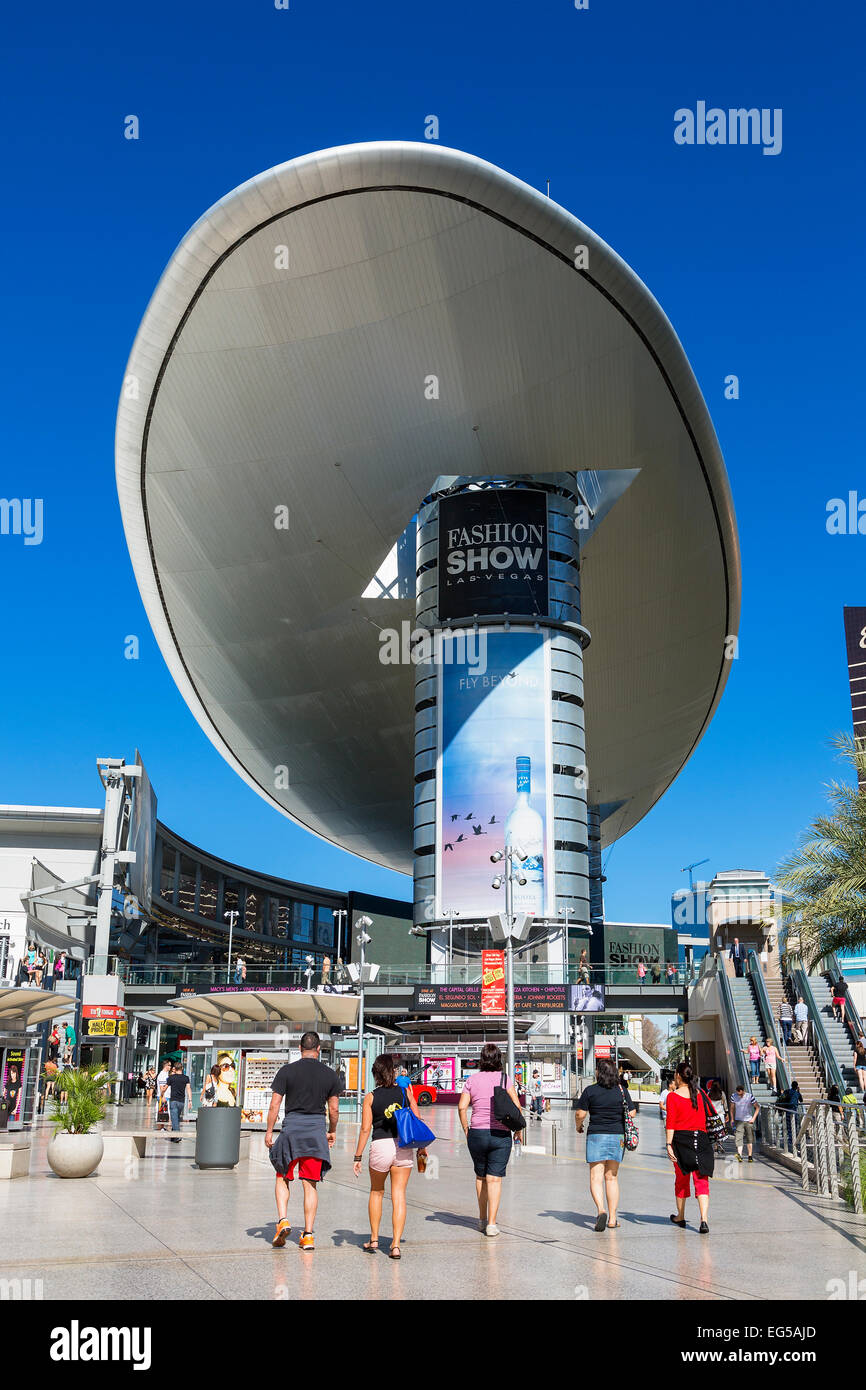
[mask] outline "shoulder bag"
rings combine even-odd
[[[507,1075],[502,1071],[501,1076],[501,1084],[494,1086],[491,1109],[492,1117],[500,1124],[513,1133],[523,1131],[527,1125],[520,1109],[511,1098],[506,1087]]]
[[[700,1091],[704,1106],[706,1119],[706,1131],[711,1143],[721,1143],[725,1136],[726,1132],[725,1122],[712,1105],[705,1092]]]
[[[409,1088],[405,1088],[402,1107],[394,1111],[398,1136],[397,1141],[400,1147],[423,1148],[435,1141],[436,1136],[424,1122],[412,1112],[409,1100]]]
[[[637,1149],[639,1144],[639,1130],[630,1116],[623,1087],[619,1087],[623,1104],[624,1126],[624,1145],[626,1150],[633,1151]]]

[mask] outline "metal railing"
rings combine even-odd
[[[825,1086],[829,1089],[833,1085],[838,1086],[840,1096],[845,1094],[846,1084],[826,1034],[822,1015],[815,999],[808,976],[803,968],[794,965],[789,966],[788,975],[796,995],[803,998],[808,1010],[810,1027],[810,1041],[815,1050]]]
[[[747,952],[746,968],[746,976],[751,980],[760,1023],[763,1030],[763,1037],[772,1043],[778,1055],[777,1077],[779,1090],[783,1091],[791,1087],[792,1075],[787,1048],[781,1045],[759,958],[754,949]]]
[[[836,1200],[845,1200],[859,1215],[864,1213],[864,1163],[866,1159],[866,1107],[861,1104],[843,1104],[821,1100],[812,1100],[804,1114],[786,1110],[778,1105],[760,1105],[760,1129],[762,1150],[770,1157],[780,1157],[799,1167],[803,1191]]]
[[[226,966],[162,963],[139,965],[113,957],[117,968],[93,970],[87,973],[115,973],[121,975],[128,986],[193,986],[204,989],[221,985],[235,986],[234,970],[227,972]],[[481,984],[481,961],[468,964],[386,964],[381,966],[373,988],[406,987],[441,984]],[[589,971],[589,983],[607,986],[632,987],[650,991],[682,991],[694,978],[694,969],[679,967],[674,981],[645,979],[639,983],[635,966],[622,967],[592,967]],[[308,973],[306,967],[262,966],[247,965],[243,983],[249,988],[305,987],[308,981],[316,988],[322,987],[323,979],[320,965]],[[577,984],[586,979],[586,972],[581,972],[576,965],[521,962],[518,958],[513,966],[516,984]],[[333,966],[328,981],[335,985],[351,984],[346,967]]]

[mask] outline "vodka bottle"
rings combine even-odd
[[[513,909],[542,917],[544,910],[544,826],[542,818],[530,805],[531,785],[531,759],[527,756],[517,756],[516,761],[517,799],[505,823],[505,846],[517,849],[527,856],[522,862],[514,855]],[[527,880],[524,886],[518,882],[520,876]]]

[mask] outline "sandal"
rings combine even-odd
[[[402,1258],[399,1243],[391,1246],[389,1252],[389,1256],[391,1259],[398,1260]]]
[[[621,1225],[618,1221],[614,1223],[608,1222],[607,1229],[616,1229]]]
[[[364,1243],[362,1247],[363,1250],[368,1253],[377,1253],[379,1244],[378,1240],[373,1241],[372,1239],[369,1241]]]

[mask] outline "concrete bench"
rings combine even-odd
[[[0,1135],[0,1180],[29,1176],[31,1141],[29,1135],[17,1133],[7,1134]]]
[[[185,1124],[176,1136],[169,1131],[136,1131],[108,1130],[102,1132],[104,1151],[99,1170],[122,1169],[131,1160],[159,1157],[188,1157],[194,1156],[196,1134],[195,1125]],[[250,1133],[242,1132],[240,1138],[240,1162],[248,1160],[250,1155]],[[170,1143],[172,1138],[181,1139],[179,1144]]]

